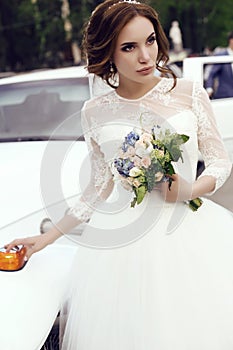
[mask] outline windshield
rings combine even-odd
[[[82,78],[73,78],[49,80],[27,82],[3,85],[0,85],[0,141],[34,140],[59,139],[77,139],[82,133],[80,122],[80,112],[83,105],[84,101],[90,98],[89,81],[87,77]]]

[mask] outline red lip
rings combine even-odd
[[[153,68],[155,67],[151,66],[149,67],[145,67],[137,70],[137,72],[141,73],[139,72],[145,72],[152,69]]]
[[[142,73],[143,72],[147,72],[155,68],[153,67],[155,66],[151,66],[149,67],[145,67],[138,70],[137,71],[137,72]]]

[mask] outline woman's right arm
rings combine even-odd
[[[48,245],[52,243],[63,235],[68,233],[75,227],[81,223],[77,218],[69,215],[66,215],[56,224],[50,229],[46,232],[42,234],[34,236],[16,239],[9,243],[4,246],[9,251],[15,246],[22,245],[26,247],[27,251],[26,256],[28,260],[31,256],[31,255],[43,249]]]
[[[110,169],[105,159],[104,154],[101,150],[96,140],[92,136],[85,132],[85,138],[87,142],[89,152],[89,156],[91,164],[91,175],[89,183],[83,192],[76,205],[69,209],[64,217],[50,229],[46,232],[42,234],[25,238],[16,239],[4,246],[8,250],[17,245],[24,245],[27,249],[27,259],[34,253],[39,251],[56,240],[63,235],[67,234],[75,227],[82,223],[89,221],[97,205],[107,199],[111,193],[113,188],[113,177]]]
[[[9,250],[15,246],[20,245],[24,245],[27,250],[26,258],[30,258],[32,254],[37,252],[41,250],[47,246],[52,243],[63,235],[67,234],[75,227],[79,225],[84,222],[88,222],[92,215],[95,209],[96,204],[105,201],[111,193],[113,186],[113,182],[112,177],[109,172],[111,171],[106,168],[106,170],[104,181],[101,186],[96,186],[93,181],[96,175],[91,176],[91,180],[89,184],[85,190],[82,196],[75,206],[69,209],[68,213],[57,223],[50,229],[46,232],[42,234],[34,236],[23,238],[16,239],[9,243],[5,245],[5,249]],[[98,173],[99,167],[95,170],[95,161],[92,167],[92,173],[97,171]],[[95,159],[98,153],[94,152]],[[101,162],[104,162],[103,158]],[[110,176],[106,176],[107,173]]]
[[[66,215],[48,231],[39,235],[29,237],[16,239],[4,246],[8,250],[17,245],[24,245],[27,250],[26,258],[30,258],[32,254],[41,250],[62,236],[69,233],[73,228],[84,222],[88,222],[95,210],[96,205],[106,200],[112,191],[113,187],[113,183],[112,174],[107,164],[104,159],[104,155],[101,151],[99,145],[93,140],[91,140],[93,149],[90,156],[91,160],[91,178],[89,183],[79,200],[74,207],[70,208]]]

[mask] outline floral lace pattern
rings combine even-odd
[[[226,154],[223,143],[218,132],[215,120],[212,109],[210,108],[209,99],[206,93],[203,89],[199,83],[194,83],[193,96],[193,110],[198,119],[198,135],[199,147],[203,157],[205,164],[205,169],[201,176],[207,175],[212,176],[216,179],[216,184],[214,192],[223,185],[230,173],[231,169],[231,164]]]
[[[89,204],[84,205],[82,197],[76,206],[69,212],[83,221],[88,221],[93,211],[95,204],[108,197],[109,185],[113,183],[113,176],[110,164],[116,153],[116,148],[126,134],[125,127],[132,130],[132,127],[149,126],[165,122],[176,129],[190,135],[190,139],[187,145],[186,163],[191,163],[193,176],[191,181],[195,180],[196,165],[198,157],[198,148],[201,153],[205,164],[205,169],[201,176],[207,175],[212,176],[217,180],[214,192],[224,183],[229,175],[232,166],[224,147],[218,131],[210,102],[207,93],[201,85],[184,79],[178,79],[176,85],[173,89],[173,79],[162,78],[156,86],[139,99],[133,100],[128,100],[119,96],[115,91],[111,91],[104,95],[96,97],[85,103],[82,115],[82,126],[90,154],[92,166],[92,173],[91,182],[85,194]]]
[[[99,146],[98,141],[97,123],[96,123],[94,118],[91,119],[92,123],[92,128],[89,129],[88,125],[86,123],[86,119],[83,117],[82,121],[85,132],[85,139],[87,143],[89,152],[89,156],[91,161],[91,180],[77,204],[73,207],[68,210],[67,214],[74,216],[81,222],[88,222],[93,213],[98,205],[103,201],[102,194],[106,192],[110,181],[112,183],[112,174],[108,165],[104,158],[104,155]]]
[[[171,90],[173,86],[173,80],[171,79],[165,79],[164,81],[163,79],[163,84],[159,84],[157,88],[158,89],[153,89],[148,95],[148,97],[154,100],[158,100],[162,102],[164,106],[168,106],[169,104],[174,103],[176,99],[171,92],[173,90]]]
[[[87,223],[92,215],[94,210],[92,207],[90,207],[84,202],[80,200],[75,206],[71,208],[67,211],[67,215],[70,215],[76,217],[79,221],[83,223]]]

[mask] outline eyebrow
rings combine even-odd
[[[121,46],[121,47],[129,45],[133,45],[137,43],[135,42],[124,42],[126,43],[122,43]],[[155,32],[152,32],[147,38],[146,40],[150,39],[154,34],[155,36]]]

